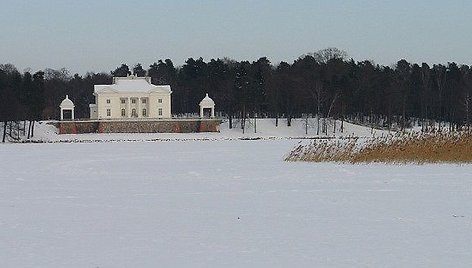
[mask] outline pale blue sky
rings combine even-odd
[[[105,1],[71,0],[39,1],[1,0],[0,11],[0,63],[14,63],[20,71],[29,66],[33,71],[45,68],[67,68],[73,73],[83,74],[87,71],[109,71],[123,63],[133,65],[139,62],[146,67],[159,59],[171,58],[175,65],[181,65],[190,57],[206,59],[227,57],[239,60],[255,60],[265,55],[275,64],[281,61],[291,62],[301,55],[329,47],[336,47],[346,51],[348,55],[356,60],[368,59],[384,65],[391,65],[403,57],[411,62],[444,63],[454,61],[460,64],[472,64],[472,14],[472,1],[450,0],[409,1],[405,0],[387,1],[348,0],[304,1],[251,1],[247,0],[157,1]]]

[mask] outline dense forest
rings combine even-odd
[[[172,114],[194,113],[198,111],[198,102],[208,93],[215,100],[217,111],[231,120],[235,118],[260,117],[287,118],[289,125],[291,117],[314,116],[344,120],[353,120],[386,128],[394,127],[401,128],[410,126],[413,121],[425,127],[434,122],[450,122],[449,129],[470,125],[470,108],[472,85],[472,67],[451,62],[446,65],[438,64],[433,65],[410,63],[403,59],[398,61],[394,66],[382,66],[366,60],[357,62],[349,58],[345,52],[334,48],[327,49],[301,56],[292,63],[282,62],[274,65],[265,56],[253,62],[227,59],[212,59],[207,63],[201,58],[189,58],[182,66],[176,67],[170,59],[158,60],[146,69],[140,64],[130,66],[123,64],[109,73],[88,73],[83,76],[78,74],[71,75],[67,69],[45,69],[34,73],[27,71],[21,73],[12,64],[0,64],[0,119],[5,127],[9,121],[29,121],[59,118],[59,104],[67,93],[76,105],[76,118],[86,118],[90,115],[88,105],[93,102],[93,84],[111,84],[113,76],[125,76],[132,74],[151,77],[153,84],[170,84],[172,88]]]

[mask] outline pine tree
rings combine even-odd
[[[113,71],[110,73],[115,77],[125,77],[129,75],[131,75],[131,71],[130,71],[128,66],[126,64],[122,64],[121,66],[117,68]]]

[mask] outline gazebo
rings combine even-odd
[[[73,102],[68,98],[68,95],[66,95],[65,99],[61,102],[60,107],[60,114],[61,120],[74,120],[74,110],[75,106]]]
[[[208,96],[208,94],[207,92],[205,98],[203,98],[199,105],[200,105],[200,117],[203,118],[204,116],[204,109],[210,109],[210,117],[213,118],[215,117],[215,113],[214,109],[215,105],[214,101]]]

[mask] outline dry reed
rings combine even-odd
[[[314,141],[306,145],[299,145],[291,151],[285,160],[290,161],[333,162],[364,163],[378,162],[391,163],[439,163],[443,162],[458,163],[472,163],[472,132],[454,132],[452,133],[435,133],[421,134],[417,133],[399,134],[393,136],[374,138],[367,140],[354,139],[330,141],[326,140],[322,141]]]

